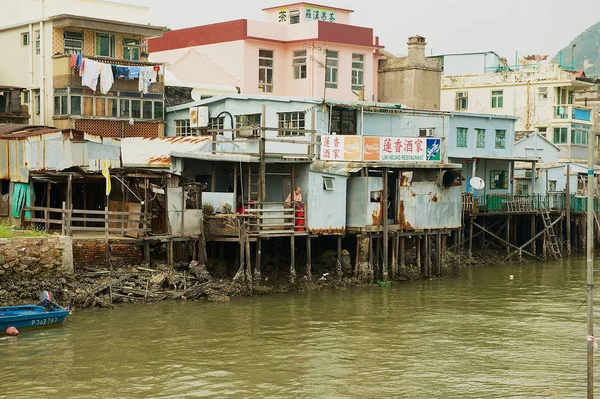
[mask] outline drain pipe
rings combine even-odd
[[[45,54],[44,55],[45,49],[44,42],[45,38],[44,31],[44,23],[43,21],[45,17],[45,0],[40,0],[41,10],[41,15],[39,25],[40,39],[40,58],[39,62],[40,68],[40,111],[40,124],[45,125],[46,123],[45,116],[46,118],[46,93]]]
[[[33,94],[34,81],[33,62],[33,51],[34,51],[32,43],[33,34],[33,24],[30,23],[28,31],[29,37],[29,50],[28,54],[29,68],[29,84],[27,89],[28,91],[28,104],[27,102],[29,117],[29,122],[32,126],[34,124],[33,119],[33,112],[34,112],[32,104]]]

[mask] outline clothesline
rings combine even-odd
[[[100,81],[100,90],[103,95],[109,92],[114,83],[115,79],[139,80],[138,87],[139,91],[146,94],[150,85],[158,81],[158,76],[164,74],[163,67],[159,65],[149,66],[125,66],[112,64],[98,61],[84,57],[80,54],[71,56],[70,64],[73,68],[77,69],[82,80],[82,85],[96,91]]]

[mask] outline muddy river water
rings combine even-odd
[[[585,258],[578,257],[563,261],[522,265],[514,264],[466,269],[460,276],[446,279],[393,284],[391,288],[371,287],[233,299],[228,303],[169,302],[147,305],[120,305],[117,310],[98,309],[77,311],[63,327],[22,332],[20,337],[0,336],[0,398],[194,398],[198,397],[233,398],[278,398],[295,397],[318,398],[584,398],[586,390],[586,306],[579,307],[585,299]]]

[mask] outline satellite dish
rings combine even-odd
[[[478,177],[474,177],[469,180],[470,184],[473,189],[478,190],[482,189],[485,187],[485,183],[484,180]]]

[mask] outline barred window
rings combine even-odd
[[[304,136],[304,132],[288,131],[282,130],[287,128],[292,129],[298,129],[305,130],[305,112],[289,112],[287,113],[279,113],[279,129],[281,129],[278,133],[279,136]]]
[[[457,147],[462,148],[467,148],[467,142],[468,128],[464,128],[461,127],[457,128]]]
[[[175,130],[176,136],[190,136],[194,135],[194,134],[191,128],[190,121],[189,119],[185,119],[181,120],[175,120]]]
[[[495,148],[498,149],[505,149],[506,147],[506,131],[504,130],[496,130],[495,144]]]

